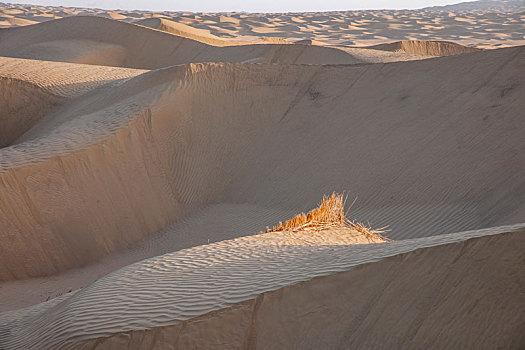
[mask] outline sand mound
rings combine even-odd
[[[518,280],[525,277],[521,264],[525,229],[519,225],[388,243],[359,245],[329,244],[304,245],[299,242],[281,243],[274,234],[252,236],[179,251],[133,264],[104,277],[80,291],[46,303],[0,315],[0,346],[7,348],[73,348],[92,349],[135,348],[139,349],[164,348],[168,344],[183,348],[245,348],[251,346],[264,349],[291,348],[379,347],[383,344],[393,344],[398,347],[470,347],[521,347],[524,343],[521,315],[514,307],[524,304]]]
[[[230,213],[231,223],[223,217],[205,214],[198,219],[209,224],[207,232],[219,224],[226,231],[236,232],[236,218],[258,231],[282,218],[274,213],[291,210],[296,213],[313,207],[322,193],[341,188],[360,198],[352,211],[357,220],[391,228],[390,238],[396,239],[428,235],[523,221],[525,215],[524,178],[515,175],[525,172],[522,149],[523,68],[524,47],[519,47],[420,61],[361,66],[299,66],[232,64],[193,64],[147,72],[114,86],[105,86],[67,102],[44,117],[10,147],[1,149],[0,190],[1,234],[0,261],[3,266],[1,280],[51,274],[91,262],[103,256],[130,246],[199,208],[212,203],[242,203]],[[264,219],[246,213],[243,209],[273,208],[275,212]]]
[[[67,62],[114,66],[134,68],[153,69],[192,62],[246,62],[296,64],[352,64],[365,62],[342,50],[327,47],[280,44],[244,45],[217,47],[182,36],[178,36],[132,24],[100,17],[86,16],[79,16],[44,22],[36,25],[0,30],[0,55],[4,56]]]
[[[409,54],[429,56],[446,56],[462,54],[480,51],[480,49],[461,45],[453,42],[437,41],[406,40],[396,42],[371,46],[366,48],[389,51],[401,51]]]
[[[134,23],[147,27],[163,31],[183,37],[216,46],[226,46],[230,44],[228,41],[211,34],[209,31],[196,28],[180,23],[160,18],[145,18]]]
[[[242,42],[226,40],[211,34],[209,30],[205,30],[196,28],[183,24],[161,18],[147,18],[134,22],[134,23],[147,27],[167,32],[179,36],[191,39],[214,46],[233,46],[255,44],[291,44],[290,42],[280,38],[266,37],[262,38],[261,40],[256,42],[250,41],[242,41]]]
[[[231,45],[237,42],[257,43],[266,36],[283,38],[292,42],[307,38],[330,45],[345,46],[370,46],[392,41],[409,40],[425,40],[452,41],[464,45],[483,48],[492,48],[525,45],[525,39],[523,35],[523,13],[525,6],[522,0],[504,1],[485,0],[465,3],[444,7],[402,11],[396,10],[334,11],[327,13],[312,12],[280,13],[211,13],[126,11],[122,10],[110,11],[93,8],[73,8],[19,5],[15,4],[0,4],[0,27],[24,25],[77,15],[92,15],[132,22],[157,18],[161,21],[167,21],[165,29],[169,31],[170,23],[181,24],[197,29],[182,28],[183,32],[196,34],[201,38],[211,35],[229,41]]]

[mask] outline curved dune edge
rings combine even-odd
[[[291,44],[291,42],[279,38],[267,37],[255,42],[244,42],[232,41],[218,37],[212,34],[207,30],[198,29],[181,23],[161,18],[146,18],[132,23],[167,32],[172,34],[215,46],[232,46],[254,44]]]
[[[256,44],[227,46],[222,47],[214,46],[185,37],[131,23],[101,17],[87,16],[75,16],[27,26],[3,29],[0,33],[0,56],[100,65],[114,66],[143,69],[156,69],[169,66],[194,62],[246,62],[296,64],[346,64],[367,63],[342,50],[329,47],[270,43],[263,45]]]
[[[403,346],[473,346],[486,345],[518,347],[525,341],[521,332],[520,316],[513,307],[523,302],[518,281],[524,274],[521,264],[525,225],[518,225],[370,245],[283,245],[261,234],[183,250],[143,261],[118,270],[77,292],[50,302],[0,315],[0,344],[7,348],[109,348],[126,345],[136,348],[161,348],[169,343],[185,347],[211,345],[221,348],[244,347],[251,344],[260,348],[291,347],[312,348],[342,346],[377,346],[388,343]]]
[[[275,35],[295,41],[307,37],[334,45],[357,45],[362,46],[383,43],[388,38],[425,40],[431,38],[438,40],[456,41],[470,45],[487,48],[506,47],[525,44],[523,36],[518,34],[523,31],[521,16],[525,8],[519,0],[497,2],[497,6],[490,8],[464,8],[458,12],[458,8],[433,8],[405,11],[388,10],[356,11],[338,11],[327,13],[298,12],[277,14],[217,13],[161,12],[128,11],[120,10],[110,11],[99,9],[32,6],[9,4],[0,5],[0,26],[21,25],[78,15],[92,15],[132,22],[142,19],[151,18],[165,19],[202,29],[210,33],[233,40],[254,41],[260,39],[262,35]],[[480,1],[481,4],[495,4],[495,1]]]
[[[116,67],[98,66],[60,62],[25,59],[6,57],[0,57],[0,77],[8,79],[13,79],[22,81],[36,86],[56,96],[70,98],[77,97],[101,86],[121,80],[131,78],[146,72],[146,70],[142,70]]]
[[[0,122],[3,126],[0,130],[0,148],[11,144],[28,130],[41,118],[48,113],[50,109],[62,103],[68,98],[77,97],[101,86],[120,80],[129,78],[144,72],[139,70],[108,67],[96,67],[66,63],[61,63],[0,57]]]
[[[481,51],[481,49],[466,46],[452,42],[442,41],[432,41],[410,40],[405,40],[396,42],[374,45],[365,48],[388,51],[401,51],[410,54],[428,56],[449,56]]]
[[[523,100],[518,98],[524,85],[514,84],[524,73],[517,63],[523,55],[523,46],[425,61],[359,67],[220,64],[195,64],[148,72],[114,87],[103,87],[63,106],[64,110],[34,127],[35,138],[1,150],[0,188],[3,242],[1,246],[2,280],[47,275],[92,262],[140,241],[201,206],[212,203],[248,203],[270,208],[278,206],[300,212],[313,206],[321,194],[342,188],[364,199],[351,215],[359,221],[392,228],[394,239],[414,237],[422,232],[433,234],[517,222],[523,217],[523,178],[512,175],[525,172],[523,154],[513,151],[521,146]],[[253,221],[252,225],[263,229],[269,222]],[[377,96],[384,101],[378,110]],[[39,130],[45,130],[45,136],[38,136]],[[504,112],[496,107],[505,103]],[[342,154],[341,149],[354,150]]]
[[[135,24],[159,30],[204,43],[215,46],[227,46],[231,43],[212,34],[208,31],[196,28],[180,23],[161,18],[144,18],[133,23]]]
[[[2,126],[0,129],[0,148],[4,147],[10,144],[25,132],[50,109],[62,100],[59,96],[54,95],[35,85],[21,80],[0,76],[0,123]]]

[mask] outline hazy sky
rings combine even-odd
[[[6,2],[58,6],[81,7],[92,7],[108,9],[148,10],[159,11],[165,10],[174,11],[215,12],[237,11],[256,12],[289,12],[343,10],[366,9],[420,8],[429,6],[453,4],[466,0],[341,0],[264,0],[260,1],[246,0],[187,0],[181,1],[163,0],[51,0],[13,1],[2,0]]]

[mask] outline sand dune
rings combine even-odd
[[[231,46],[253,44],[259,43],[260,44],[267,44],[271,43],[278,44],[290,44],[292,43],[283,39],[268,37],[264,37],[260,42],[241,42],[228,40],[212,35],[209,31],[196,28],[180,23],[161,18],[148,18],[133,22],[150,28],[156,29],[201,42],[215,46]]]
[[[112,273],[80,291],[34,307],[2,314],[0,320],[4,326],[0,335],[0,345],[10,348],[99,349],[130,348],[140,349],[165,348],[167,343],[176,348],[294,348],[381,347],[385,346],[439,348],[462,347],[520,347],[525,341],[521,332],[523,324],[517,304],[523,310],[524,301],[517,281],[525,276],[522,268],[524,231],[523,225],[436,236],[381,244],[349,245],[333,242],[305,245],[300,242],[279,243],[279,233],[246,237],[188,249],[139,262]]]
[[[36,121],[47,113],[53,107],[57,106],[67,98],[73,98],[97,87],[130,77],[141,73],[143,71],[106,67],[92,67],[84,65],[66,64],[58,64],[51,62],[15,59],[0,57],[0,122],[3,126],[0,130],[0,147],[4,147],[10,144],[30,128]]]
[[[353,211],[355,219],[392,227],[392,239],[414,237],[424,232],[429,235],[521,221],[523,217],[523,177],[525,160],[518,150],[521,146],[522,70],[524,47],[518,47],[419,61],[367,66],[299,66],[223,64],[189,64],[145,73],[115,86],[106,86],[66,103],[43,118],[10,147],[1,149],[2,161],[2,232],[9,232],[9,245],[2,245],[2,280],[50,274],[93,261],[139,241],[199,207],[213,203],[250,203],[262,207],[277,207],[302,211],[312,206],[324,192],[346,190],[362,199]],[[253,222],[261,230],[269,223]]]
[[[524,348],[524,299],[520,282],[524,277],[525,167],[524,141],[525,47],[523,16],[516,1],[483,2],[411,11],[359,11],[281,14],[143,12],[0,4],[0,149],[0,349],[223,348]],[[314,207],[323,194],[345,192],[352,204],[348,217],[376,228],[389,226],[388,239],[346,220],[342,196],[325,197],[318,210],[295,216]]]
[[[290,42],[307,39],[331,45],[370,46],[392,41],[419,40],[451,41],[467,46],[486,48],[525,45],[523,14],[525,7],[522,1],[498,1],[475,1],[456,6],[431,8],[418,10],[337,11],[322,13],[279,13],[265,14],[243,13],[197,13],[179,12],[107,11],[97,9],[75,8],[58,8],[30,5],[0,4],[0,15],[7,19],[0,23],[0,27],[9,27],[79,15],[94,15],[131,22],[142,21],[152,23],[152,27],[169,31],[174,29],[187,35],[197,35],[206,42],[211,43],[209,36],[230,42],[258,42],[266,38],[284,39]],[[219,41],[212,41],[220,46]]]
[[[137,24],[159,30],[164,31],[201,42],[216,46],[227,46],[229,42],[216,36],[211,34],[209,31],[191,27],[187,25],[161,18],[147,18],[134,22]]]
[[[29,26],[5,29],[0,32],[0,55],[4,56],[22,58],[146,69],[156,69],[168,66],[193,62],[238,62],[294,64],[352,64],[369,62],[364,56],[358,57],[337,48],[317,46],[280,44],[248,45],[225,46],[221,47],[209,45],[192,39],[196,35],[179,32],[180,36],[150,29],[138,25],[97,17],[83,16],[85,17],[70,17]],[[406,55],[397,55],[395,60],[415,59]],[[375,59],[379,54],[365,50]]]

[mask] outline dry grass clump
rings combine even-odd
[[[371,229],[370,225],[368,225],[348,220],[346,215],[354,203],[345,211],[347,196],[333,192],[331,196],[324,195],[321,202],[318,206],[307,213],[301,213],[283,223],[281,222],[271,228],[267,227],[266,232],[290,231],[295,232],[299,231],[314,230],[318,231],[335,227],[344,227],[356,230],[366,236],[368,240],[376,239],[389,240],[381,235],[386,232],[386,227],[378,229]]]

